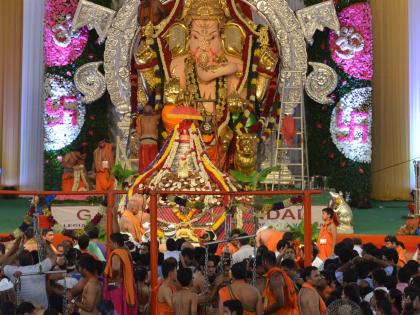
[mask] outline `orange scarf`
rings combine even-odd
[[[275,300],[273,295],[269,287],[269,281],[273,274],[278,273],[282,275],[285,285],[283,290],[284,294],[284,305],[281,309],[273,314],[298,314],[298,299],[297,294],[294,283],[290,278],[281,268],[277,267],[272,267],[266,274],[266,284],[264,290],[263,295],[268,301],[268,306],[274,304]]]
[[[131,306],[135,305],[135,288],[133,270],[130,257],[128,251],[124,249],[114,249],[111,253],[107,260],[107,262],[104,273],[105,277],[112,278],[112,256],[117,255],[121,259],[123,272],[122,275],[125,297],[125,299],[128,305]]]
[[[142,229],[140,221],[138,217],[134,215],[131,211],[127,210],[125,210],[122,215],[122,217],[126,217],[128,219],[133,223],[135,232],[135,236],[134,234],[133,237],[137,243],[138,242],[141,241],[142,235],[144,234],[144,230]]]
[[[317,290],[310,284],[306,282],[304,282],[302,286],[302,288],[306,288],[315,291],[319,298],[319,311],[321,315],[324,314],[327,309],[326,305],[324,301],[320,295],[319,294]]]

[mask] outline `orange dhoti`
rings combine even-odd
[[[75,190],[74,189],[74,184],[75,177],[73,173],[64,173],[62,176],[62,190],[63,192],[78,191],[85,191],[88,189],[87,188],[83,180],[79,179],[79,181]]]
[[[100,171],[96,173],[96,191],[106,191],[114,188],[115,183],[115,179],[109,171]]]
[[[146,169],[156,157],[158,153],[158,148],[157,143],[153,143],[155,144],[140,144],[139,149],[139,165],[138,169],[140,174],[144,172]]]

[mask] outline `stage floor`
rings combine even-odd
[[[388,201],[386,202],[372,201],[373,208],[367,209],[353,209],[355,220],[355,234],[369,234],[373,235],[394,234],[397,229],[401,227],[405,222],[404,216],[408,215],[407,201]],[[25,214],[29,207],[30,201],[29,199],[21,198],[16,199],[0,199],[0,233],[5,233],[12,232],[15,228],[19,226]]]

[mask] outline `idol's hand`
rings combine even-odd
[[[238,71],[238,65],[233,63],[226,63],[228,64],[223,64],[216,66],[215,67],[211,66],[207,69],[205,69],[201,67],[197,67],[197,73],[199,81],[204,82],[209,82],[214,80],[220,77],[232,75]]]

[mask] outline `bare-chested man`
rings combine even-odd
[[[89,255],[83,255],[79,261],[79,268],[81,275],[85,278],[86,282],[85,287],[84,285],[81,301],[76,301],[75,304],[79,309],[79,313],[82,315],[98,315],[100,314],[97,308],[102,296],[102,286],[97,276],[96,267],[97,265],[93,257]]]
[[[268,227],[262,227],[257,231],[256,240],[257,247],[259,247],[263,245],[265,246],[271,251],[275,252],[277,248],[277,244],[282,238],[284,233],[272,228]]]
[[[293,282],[284,270],[276,266],[276,258],[275,253],[271,251],[267,251],[262,254],[262,261],[264,268],[266,271],[266,283],[263,294],[264,304],[264,314],[286,315],[299,315],[299,311],[297,303],[297,294]]]
[[[66,153],[62,159],[61,163],[64,169],[62,177],[62,191],[85,191],[90,189],[88,179],[87,173],[85,167],[86,153],[83,153],[81,149]]]
[[[177,269],[177,264],[176,260],[169,258],[163,262],[162,267],[163,280],[159,286],[157,300],[158,314],[167,315],[174,315],[173,300],[173,295],[176,290],[175,284],[176,285],[177,274],[176,267]]]
[[[198,296],[197,293],[193,292],[191,288],[192,280],[192,272],[190,268],[180,268],[177,273],[177,279],[182,288],[173,295],[173,306],[175,315],[196,315],[197,313]]]
[[[199,261],[199,266],[194,274],[193,285],[193,291],[199,294],[199,304],[201,304],[200,309],[202,309],[201,313],[210,314],[208,315],[218,314],[218,308],[217,301],[218,291],[220,287],[223,282],[223,274],[217,274],[216,271],[218,259],[215,255],[210,255],[208,259],[207,265],[208,279],[209,283],[209,287],[207,292],[205,291],[206,287],[205,277],[204,274],[205,270],[204,259],[201,261]]]
[[[144,201],[144,196],[137,194],[132,196],[127,205],[127,207],[124,211],[120,219],[119,223],[121,232],[127,232],[131,234],[136,242],[141,242],[141,239],[144,233],[144,229],[143,229],[141,220],[138,215],[139,213],[143,211]]]
[[[140,137],[139,156],[139,173],[143,173],[149,164],[154,160],[158,153],[158,125],[160,117],[160,114],[155,113],[151,105],[146,105],[143,113],[138,116],[136,120],[136,130]]]
[[[258,290],[253,286],[245,282],[246,276],[246,269],[245,264],[241,262],[242,263],[236,263],[232,266],[231,271],[233,279],[232,278],[232,283],[224,287],[219,290],[219,310],[221,315],[223,312],[223,302],[230,300],[239,300],[242,304],[245,315],[263,315],[263,310],[262,299],[260,294]]]
[[[322,298],[319,294],[316,288],[321,284],[322,279],[319,270],[315,267],[311,266],[305,268],[302,275],[304,282],[301,289],[299,293],[299,306],[301,314],[310,315],[321,315],[325,313],[326,309],[326,305]]]

